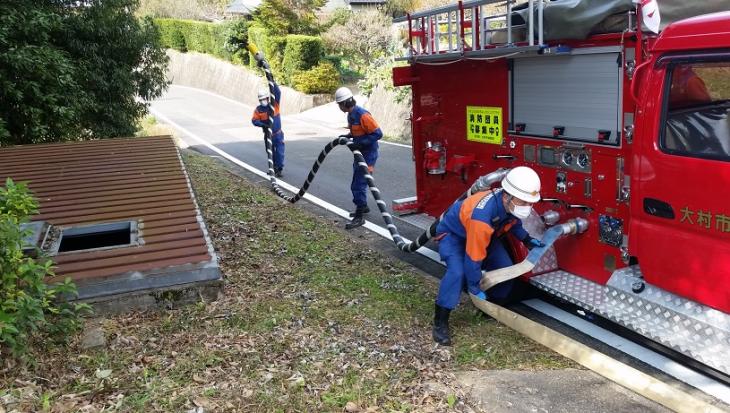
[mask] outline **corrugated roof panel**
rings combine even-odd
[[[84,285],[93,285],[94,295],[116,293],[175,283],[186,283],[220,278],[216,259],[176,147],[170,136],[132,138],[21,146],[0,149],[0,180],[10,177],[17,182],[26,181],[40,202],[39,213],[33,219],[46,221],[58,228],[125,221],[135,221],[137,232],[136,242],[131,246],[64,252],[53,257],[56,267],[56,281],[69,276],[77,282],[83,299]],[[165,282],[150,281],[144,277],[158,277]],[[108,291],[102,291],[105,285],[109,286]]]

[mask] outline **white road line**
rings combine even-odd
[[[216,147],[184,127],[173,121],[158,111],[150,107],[150,112],[160,120],[174,127],[184,134],[222,156],[222,157],[251,172],[263,178],[269,178],[266,173],[246,163]],[[305,194],[303,198],[327,210],[349,220],[349,212],[310,194]],[[388,230],[369,221],[366,221],[364,227],[387,239],[392,240]],[[438,263],[442,263],[437,252],[425,247],[421,247],[416,252]],[[279,180],[279,185],[283,188],[293,193],[297,193],[299,189],[283,181]],[[404,242],[409,242],[408,238],[403,238]]]
[[[216,97],[237,105],[245,107],[248,110],[253,110],[254,106],[244,103],[210,91],[193,87],[181,85],[171,85],[177,88],[189,89]],[[303,123],[315,126],[322,129],[333,129],[333,128],[317,124],[317,123],[305,119],[296,118],[285,120]],[[409,148],[413,146],[404,144],[380,140],[379,143],[400,147]],[[287,117],[294,115],[283,115]]]
[[[663,356],[581,319],[540,300],[532,300],[523,301],[528,306],[570,326],[602,342],[654,367],[683,382],[725,402],[730,404],[730,388],[721,383],[681,365]],[[158,111],[150,108],[150,112],[166,123],[230,161],[263,178],[268,179],[267,174],[221,150],[177,123],[173,121]],[[349,212],[310,194],[305,194],[304,198],[312,203],[345,219],[349,219]],[[390,233],[386,229],[366,220],[364,227],[387,239],[392,240]],[[437,252],[427,248],[423,247],[415,252],[443,265]],[[281,187],[295,194],[299,190],[280,179],[279,183]],[[407,243],[410,240],[403,238]]]
[[[524,304],[606,344],[669,375],[726,403],[730,403],[730,387],[723,384],[684,366],[660,354],[628,340],[541,300],[533,299],[522,302]]]

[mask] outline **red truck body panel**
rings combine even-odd
[[[536,170],[543,182],[542,197],[559,201],[537,203],[535,211],[558,210],[562,221],[580,216],[590,222],[586,233],[557,240],[556,247],[559,268],[604,285],[614,271],[629,264],[618,245],[609,245],[599,235],[600,220],[606,217],[622,222],[633,264],[638,262],[647,282],[658,287],[730,314],[730,222],[726,233],[724,217],[730,218],[730,162],[669,154],[660,147],[659,138],[662,128],[668,73],[672,56],[726,53],[730,62],[730,16],[729,12],[697,17],[669,25],[660,36],[649,38],[642,49],[630,33],[595,36],[583,41],[568,41],[560,43],[573,49],[608,48],[620,50],[617,68],[625,67],[629,55],[636,51],[635,62],[646,62],[635,74],[637,103],[632,95],[632,80],[626,70],[619,81],[619,140],[614,144],[605,144],[601,141],[572,143],[560,137],[538,136],[518,131],[517,125],[510,125],[513,92],[511,59],[466,59],[438,62],[413,62],[408,66],[394,69],[393,78],[395,86],[412,85],[412,112],[413,152],[416,165],[417,197],[423,212],[437,217],[478,177],[502,167],[529,166]],[[489,143],[467,140],[469,107],[501,108],[502,123],[489,125],[500,129],[501,142]],[[558,153],[577,150],[590,156],[590,170],[577,172],[558,165],[547,165],[537,159],[541,150]],[[423,166],[427,144],[438,142],[445,147],[447,166],[446,174],[429,174]],[[675,215],[672,219],[658,217],[647,212],[647,199],[670,204]],[[688,225],[684,211],[711,213],[712,221]],[[628,139],[622,127],[634,126],[633,139]],[[630,189],[630,198],[621,196],[622,184]],[[564,189],[560,191],[561,174],[567,177]],[[512,246],[517,254],[525,252],[520,246]],[[588,87],[571,93],[591,93]]]

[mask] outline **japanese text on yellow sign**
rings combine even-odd
[[[491,144],[502,144],[502,107],[496,107],[467,106],[467,140]]]

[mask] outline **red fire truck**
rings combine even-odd
[[[498,169],[526,165],[536,170],[542,179],[542,198],[525,227],[537,237],[549,226],[573,218],[585,218],[589,224],[586,232],[556,241],[553,251],[524,279],[545,292],[623,326],[726,375],[730,375],[730,111],[730,12],[713,13],[672,22],[657,34],[642,29],[642,8],[629,0],[598,2],[618,7],[591,15],[571,1],[571,9],[551,11],[554,2],[532,1],[520,11],[509,2],[494,15],[491,0],[475,0],[415,13],[400,19],[408,33],[407,65],[393,69],[393,85],[411,87],[413,152],[416,168],[417,197],[406,206],[437,217],[478,177]],[[521,260],[527,252],[515,241],[510,247],[516,261]],[[655,19],[654,11],[643,19]],[[591,27],[579,27],[588,19]]]

